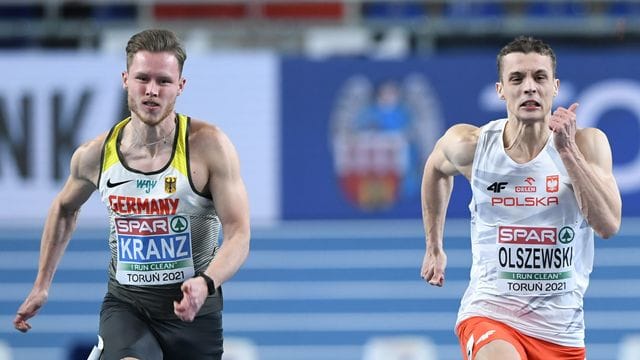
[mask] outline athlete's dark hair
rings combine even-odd
[[[159,52],[170,52],[174,54],[178,62],[180,74],[182,74],[184,63],[187,57],[186,52],[180,40],[173,31],[158,29],[149,29],[138,33],[132,36],[129,40],[126,47],[127,63],[127,69],[129,68],[135,54],[140,51]]]
[[[542,41],[543,40],[536,39],[530,36],[519,36],[502,48],[497,56],[497,62],[498,80],[501,81],[502,61],[503,57],[509,54],[518,52],[526,54],[533,52],[542,55],[550,57],[552,62],[553,77],[556,78],[556,57],[554,52],[550,46]]]

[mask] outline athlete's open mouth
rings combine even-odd
[[[521,104],[521,107],[530,108],[536,108],[540,107],[540,103],[534,100],[527,100]]]

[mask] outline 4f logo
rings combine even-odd
[[[508,182],[493,182],[489,187],[488,185],[487,190],[493,191],[495,193],[500,193],[501,191],[501,190],[505,189]]]
[[[173,176],[169,176],[165,177],[165,192],[171,194],[171,193],[175,193],[176,189],[177,181],[177,177]]]

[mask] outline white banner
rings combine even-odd
[[[68,175],[70,157],[77,146],[107,130],[126,115],[125,100],[126,95],[121,85],[121,74],[126,65],[124,57],[93,54],[8,53],[0,55],[0,67],[5,69],[4,80],[0,85],[0,202],[0,222],[4,224],[24,224],[37,225],[45,219],[50,203]],[[184,75],[187,80],[185,91],[177,100],[177,111],[215,124],[225,131],[237,148],[241,160],[243,177],[249,193],[252,218],[259,221],[272,221],[279,218],[279,144],[277,58],[269,52],[253,53],[228,53],[189,57],[185,65]],[[82,209],[79,225],[107,225],[106,210],[99,200],[96,192],[92,198]]]

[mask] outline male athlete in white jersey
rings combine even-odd
[[[131,37],[126,47],[127,68],[122,75],[123,88],[127,91],[131,116],[115,125],[110,131],[79,147],[72,156],[70,176],[51,206],[42,237],[39,271],[32,290],[18,310],[14,323],[15,328],[26,333],[31,327],[27,320],[35,315],[46,302],[54,273],[74,230],[79,209],[95,190],[99,191],[110,216],[109,246],[111,251],[108,291],[102,304],[99,333],[104,343],[103,359],[221,359],[223,343],[221,315],[222,301],[221,285],[235,274],[248,256],[250,238],[248,202],[236,151],[227,136],[217,127],[175,112],[174,106],[185,85],[182,70],[186,54],[178,38],[172,32],[164,30],[146,30]],[[223,246],[218,246],[218,234],[223,228]]]
[[[556,77],[556,58],[551,48],[541,41],[530,37],[519,37],[501,49],[497,59],[498,71],[497,94],[506,104],[507,118],[493,121],[479,128],[468,124],[452,126],[439,141],[426,162],[422,186],[423,217],[426,234],[426,251],[420,275],[431,285],[444,286],[447,259],[443,246],[445,216],[455,175],[463,174],[471,184],[473,197],[469,206],[471,213],[471,239],[473,255],[470,284],[461,302],[456,327],[464,360],[585,360],[583,301],[593,263],[593,231],[603,238],[612,237],[619,229],[621,218],[621,199],[612,171],[611,150],[606,136],[599,130],[592,128],[578,129],[576,125],[576,102],[567,108],[559,107],[552,113],[552,103],[561,83]]]

